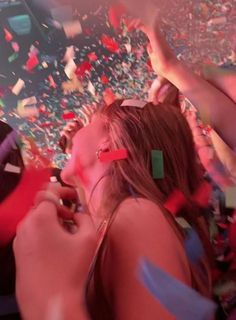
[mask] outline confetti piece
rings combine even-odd
[[[36,68],[39,63],[38,57],[35,55],[31,55],[33,56],[30,56],[26,63],[26,69],[27,71],[31,71]]]
[[[95,96],[96,95],[96,91],[95,88],[91,82],[90,80],[88,83],[88,84],[87,90],[92,94],[90,95]]]
[[[62,116],[63,120],[72,120],[76,118],[77,117],[75,113],[73,112],[66,112],[68,113],[64,113]]]
[[[48,66],[47,62],[43,61],[42,64],[43,68],[46,69],[48,68]]]
[[[31,45],[30,48],[29,54],[28,55],[30,59],[32,57],[33,58],[39,54],[39,50],[38,49],[35,45]]]
[[[63,61],[64,60],[67,64],[70,60],[74,60],[75,56],[75,50],[73,45],[68,47],[67,46],[66,51],[64,57]]]
[[[90,72],[92,68],[92,66],[88,61],[84,61],[83,63],[78,66],[77,67],[75,73],[78,76],[82,78],[84,77],[86,73]]]
[[[109,79],[106,77],[107,76],[103,74],[101,77],[101,81],[104,85],[105,84],[109,83]]]
[[[13,165],[9,163],[7,163],[4,169],[4,172],[7,172],[19,174],[21,173],[21,168]]]
[[[116,97],[112,89],[110,88],[106,88],[103,92],[103,98],[107,106],[111,105],[116,99]]]
[[[11,42],[13,39],[13,37],[11,33],[5,28],[4,27],[5,39],[7,42]]]
[[[151,154],[152,158],[152,175],[154,179],[163,179],[164,177],[164,165],[163,152],[159,150],[152,150]]]
[[[21,79],[19,78],[18,80],[12,89],[12,93],[16,95],[17,96],[19,95],[22,90],[25,86],[25,82]]]
[[[105,48],[110,51],[114,53],[118,53],[119,51],[119,46],[117,42],[112,38],[107,35],[103,34],[101,38],[101,41]]]
[[[119,149],[117,150],[116,150],[108,152],[102,152],[99,157],[99,160],[102,162],[109,162],[114,161],[127,159],[128,157],[128,153],[126,149]]]
[[[207,182],[203,182],[201,185],[194,194],[192,200],[197,203],[200,207],[205,208],[209,205],[209,201],[212,191],[212,186]]]
[[[12,55],[8,57],[8,62],[11,63],[15,61],[18,57],[19,56],[18,53],[14,52],[16,53],[13,53]]]
[[[131,107],[144,108],[147,104],[147,102],[145,101],[130,99],[126,100],[125,99],[121,105],[121,107]]]
[[[20,48],[18,43],[16,42],[12,42],[11,44],[13,49],[16,53],[20,51]]]
[[[215,18],[209,20],[207,24],[209,25],[207,26],[218,25],[225,24],[227,22],[227,18],[224,16]]]
[[[127,43],[123,46],[125,46],[127,53],[131,53],[132,49],[132,47],[130,43]]]
[[[184,242],[184,245],[187,256],[190,262],[194,264],[197,264],[203,256],[204,254],[204,249],[201,241],[196,231],[192,228],[191,229],[187,229],[187,236]]]
[[[69,38],[73,38],[78,35],[82,33],[82,28],[80,23],[77,19],[76,21],[72,21],[63,23],[63,28],[65,33],[68,39]]]
[[[176,216],[179,211],[183,208],[187,201],[184,195],[181,191],[177,190],[175,190],[169,197],[165,203],[164,206],[168,211],[172,213],[173,216]]]
[[[49,74],[49,78],[48,76],[50,87],[51,87],[55,89],[57,88],[57,86],[51,74],[50,76]]]
[[[98,58],[95,52],[92,52],[87,55],[90,61],[94,62],[98,60]]]
[[[70,59],[67,63],[64,69],[65,74],[66,74],[69,79],[73,79],[74,74],[77,68],[75,63],[73,59]]]
[[[226,208],[236,208],[236,187],[228,187],[227,189],[226,187],[225,194],[225,202]]]
[[[153,265],[146,259],[141,261],[140,268],[140,279],[143,284],[162,305],[178,320],[208,320],[213,319],[216,310],[216,306],[213,301],[202,296],[196,291],[181,282],[165,272],[158,267]]]
[[[43,187],[46,182],[49,182],[50,173],[50,169],[44,170],[27,169],[24,173],[19,184],[9,197],[2,203],[0,205],[0,245],[5,245],[11,241],[14,237],[16,233],[16,229],[18,224],[25,216],[33,205],[33,202],[37,192]],[[17,205],[17,211],[16,208],[16,203]]]

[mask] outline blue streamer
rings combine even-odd
[[[216,309],[216,306],[214,302],[202,296],[197,292],[171,276],[156,266],[152,265],[147,259],[141,261],[140,268],[140,280],[144,285],[153,295],[169,312],[175,316],[177,320],[212,320]]]

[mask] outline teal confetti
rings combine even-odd
[[[152,175],[154,179],[163,179],[164,177],[164,167],[163,152],[158,150],[152,150]]]
[[[2,107],[2,109],[5,105],[3,100],[1,98],[0,101],[0,107]]]
[[[17,54],[19,53],[16,53],[12,54],[10,57],[9,55],[8,62],[11,63],[17,59],[19,55]]]

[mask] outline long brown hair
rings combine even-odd
[[[99,113],[105,121],[106,128],[108,132],[109,146],[110,150],[114,150],[124,148],[128,150],[128,159],[113,162],[109,171],[104,193],[103,209],[108,215],[112,213],[123,200],[135,194],[139,197],[145,198],[151,200],[164,210],[163,205],[165,201],[175,190],[179,190],[185,195],[187,202],[184,210],[180,213],[196,230],[203,241],[205,247],[210,248],[209,242],[206,234],[200,224],[198,218],[201,214],[201,210],[191,201],[191,197],[203,181],[203,174],[196,160],[197,158],[195,151],[191,130],[185,118],[177,108],[169,104],[164,103],[157,105],[148,102],[143,109],[132,107],[122,107],[123,100],[117,100],[112,105],[102,107]],[[160,179],[154,180],[152,176],[151,155],[151,150],[162,150],[164,159],[164,179]]]

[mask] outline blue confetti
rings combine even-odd
[[[201,241],[197,233],[194,229],[187,229],[187,235],[184,245],[186,252],[188,258],[190,262],[191,262],[194,264],[198,263],[201,258],[203,257],[204,253],[204,249]]]
[[[169,312],[175,316],[177,320],[208,320],[212,319],[216,310],[216,306],[214,302],[202,296],[196,291],[187,286],[178,280],[169,275],[158,267],[151,264],[148,260],[145,259],[141,261],[140,268],[140,279],[143,284],[153,295]]]

